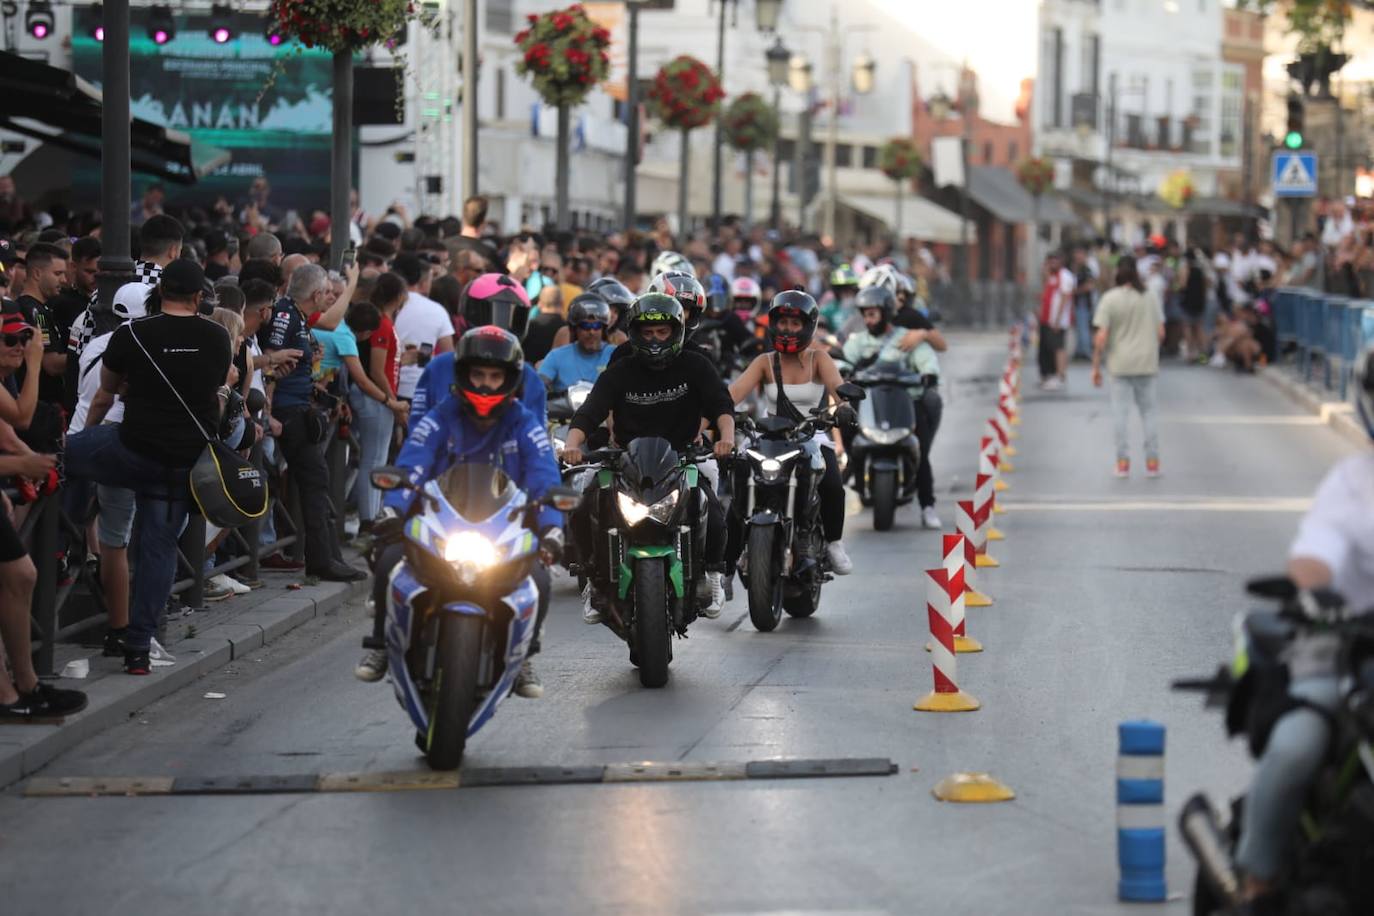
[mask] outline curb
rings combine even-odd
[[[83,687],[90,701],[86,710],[58,725],[15,725],[0,732],[0,789],[30,775],[72,747],[132,716],[137,710],[175,692],[249,652],[277,640],[291,630],[346,603],[351,598],[365,593],[369,580],[357,583],[322,583],[275,598],[254,609],[175,644],[178,664],[148,677],[124,677],[114,673],[94,680]]]
[[[1355,445],[1368,446],[1369,436],[1356,418],[1353,404],[1335,400],[1325,400],[1319,392],[1282,369],[1267,367],[1257,374],[1293,401],[1319,417],[1323,423]]]

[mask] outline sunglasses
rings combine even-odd
[[[558,269],[552,266],[540,267],[540,273],[548,277],[556,277],[558,273]]]
[[[579,322],[577,325],[578,330],[587,331],[603,331],[608,326],[603,322]]]
[[[0,342],[6,347],[11,347],[25,346],[34,338],[34,332],[31,330],[25,330],[15,334],[8,334],[0,335]]]

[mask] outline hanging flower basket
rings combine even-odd
[[[380,42],[389,41],[417,14],[416,0],[271,0],[268,14],[282,38],[298,40],[305,48],[322,48],[333,53],[359,50]]]
[[[725,94],[714,72],[701,61],[688,55],[682,55],[671,61],[658,71],[647,98],[652,112],[670,128],[689,130],[706,125],[715,117]]]
[[[529,76],[535,89],[546,104],[554,107],[579,105],[596,85],[605,80],[609,71],[610,32],[590,19],[581,4],[539,15],[531,14],[527,17],[528,27],[515,35],[514,41],[523,56],[516,66],[518,73]]]
[[[1166,176],[1159,188],[1159,196],[1166,204],[1175,209],[1183,209],[1195,195],[1195,187],[1190,173],[1185,170],[1177,170]]]
[[[910,180],[919,174],[921,166],[921,156],[915,141],[908,137],[897,137],[888,141],[880,148],[878,156],[878,166],[885,176],[894,181]]]
[[[723,123],[726,139],[732,148],[745,152],[751,152],[770,146],[777,132],[778,124],[775,109],[756,93],[746,93],[737,97],[725,110]]]
[[[1033,196],[1038,197],[1052,188],[1054,182],[1055,170],[1053,163],[1045,158],[1037,157],[1031,157],[1021,161],[1018,165],[1016,171],[1017,180],[1024,189]]]

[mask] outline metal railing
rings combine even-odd
[[[1278,290],[1273,300],[1274,319],[1281,360],[1291,360],[1292,367],[1303,381],[1339,395],[1342,400],[1349,399],[1358,357],[1374,340],[1374,301],[1354,299],[1310,289],[1284,288]]]

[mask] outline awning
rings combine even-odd
[[[1033,196],[1022,187],[1012,172],[1004,168],[987,166],[971,166],[969,192],[971,198],[1000,221],[1011,224],[1032,222],[1037,216],[1036,205]],[[1060,224],[1075,225],[1082,222],[1056,191],[1041,195],[1038,208],[1038,218],[1042,224]]]
[[[101,91],[69,71],[7,52],[0,53],[0,126],[85,156],[101,159]],[[131,163],[133,171],[151,174],[172,182],[187,184],[230,161],[231,154],[226,150],[194,143],[187,134],[134,117],[131,121]]]
[[[901,230],[904,236],[924,241],[947,244],[960,243],[961,217],[925,198],[914,195],[904,195],[901,202],[902,218]],[[883,195],[842,193],[838,199],[841,204],[879,222],[895,232],[897,202],[895,195]],[[977,223],[971,219],[968,229],[970,243],[977,242]]]

